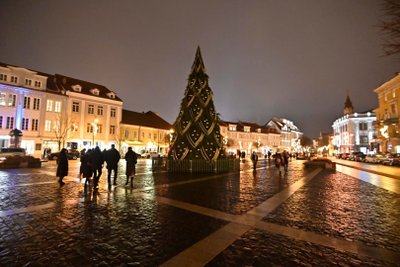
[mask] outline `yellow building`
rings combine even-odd
[[[379,150],[381,152],[400,153],[400,124],[399,120],[400,114],[399,110],[400,100],[399,96],[400,92],[400,73],[397,73],[394,78],[386,82],[373,91],[378,94],[379,106],[374,111],[376,115],[376,126],[378,134]]]
[[[168,153],[172,132],[172,125],[167,122],[155,113],[151,111],[141,113],[127,110],[124,109],[122,113],[122,120],[120,126],[120,138],[121,152],[126,154],[128,147],[132,147],[135,152],[143,155],[152,152],[156,152],[162,156]]]

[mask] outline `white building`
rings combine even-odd
[[[372,141],[376,139],[376,132],[374,127],[374,123],[376,120],[376,115],[372,112],[365,112],[361,113],[353,112],[353,107],[351,102],[349,96],[347,96],[344,109],[344,115],[336,120],[334,122],[332,126],[334,134],[334,147],[335,153],[349,153],[355,151],[357,152],[360,151],[366,154],[367,153],[371,152],[370,146]]]
[[[0,63],[0,147],[10,146],[10,130],[17,129],[22,131],[21,147],[26,148],[27,153],[38,157],[42,155],[44,150],[49,148],[53,151],[58,151],[60,147],[67,147],[79,149],[96,145],[103,147],[115,142],[122,116],[122,100],[106,87],[56,74],[52,75],[2,63]]]
[[[294,123],[294,122],[284,118],[278,118],[274,117],[269,121],[265,125],[265,127],[275,129],[280,135],[280,139],[279,150],[286,150],[292,152],[298,152],[300,148],[300,140],[304,134],[300,130]]]

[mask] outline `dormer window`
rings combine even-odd
[[[74,90],[73,91],[77,92],[81,92],[82,87],[80,86],[82,85],[77,85],[79,84],[75,85],[74,85],[70,87]]]
[[[37,87],[41,87],[41,82],[39,81],[35,81],[34,86]]]
[[[93,95],[97,95],[98,96],[100,92],[99,89],[95,88],[93,89],[90,90],[90,91]]]
[[[244,128],[244,132],[250,132],[250,127],[249,126],[245,126]]]
[[[115,95],[116,96],[114,92],[111,92],[107,93],[107,96],[112,99],[115,99]]]
[[[229,131],[236,131],[236,125],[233,125],[229,124]]]
[[[18,77],[14,76],[11,76],[11,83],[18,83]]]

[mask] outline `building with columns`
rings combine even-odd
[[[334,153],[340,153],[361,152],[365,153],[377,152],[373,144],[376,137],[376,133],[374,125],[376,118],[375,114],[371,111],[359,113],[353,111],[353,106],[349,96],[347,94],[343,112],[343,116],[334,121],[332,126],[334,134]]]
[[[400,92],[400,73],[397,73],[394,77],[377,88],[373,91],[377,94],[379,106],[374,111],[376,114],[377,141],[379,144],[379,151],[383,153],[389,152],[392,153],[400,153],[400,113],[399,108],[400,104],[400,100],[399,96]]]

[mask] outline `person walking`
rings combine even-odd
[[[251,156],[251,159],[253,163],[253,169],[256,170],[257,160],[258,162],[258,156],[256,152],[254,151]]]
[[[90,184],[90,179],[91,179],[93,175],[93,171],[91,167],[90,159],[92,151],[90,148],[88,151],[81,156],[81,165],[82,177],[85,178],[85,186]]]
[[[64,147],[60,152],[59,156],[57,160],[57,167],[56,176],[60,178],[59,179],[60,186],[64,185],[63,178],[68,175],[68,164],[67,151]]]
[[[287,150],[283,151],[282,157],[283,165],[285,172],[286,174],[288,171],[289,155],[287,151],[285,151]]]
[[[81,150],[80,153],[80,161],[81,163],[79,171],[79,178],[81,179],[83,176],[84,178],[83,174],[84,166],[82,162],[82,158],[83,158],[86,152],[86,149],[85,148]]]
[[[94,184],[94,188],[97,189],[98,187],[99,180],[101,176],[104,162],[104,158],[102,152],[98,146],[96,146],[96,148],[91,152],[90,159],[90,163],[93,173]]]
[[[133,151],[132,148],[133,147],[128,147],[128,150],[126,154],[125,153],[126,167],[126,178],[127,176],[126,184],[124,185],[128,185],[129,181],[130,179],[131,181],[131,188],[133,185],[133,178],[135,174],[135,166],[137,162],[138,154]]]
[[[118,169],[118,163],[121,157],[119,152],[115,149],[115,145],[113,144],[112,144],[110,149],[106,151],[105,156],[105,160],[107,164],[108,176],[108,187],[111,188],[111,174],[113,170],[114,174],[113,185],[117,185]]]
[[[281,167],[283,163],[282,162],[282,157],[280,153],[276,153],[275,156],[275,165],[279,172],[280,175],[281,173]]]

